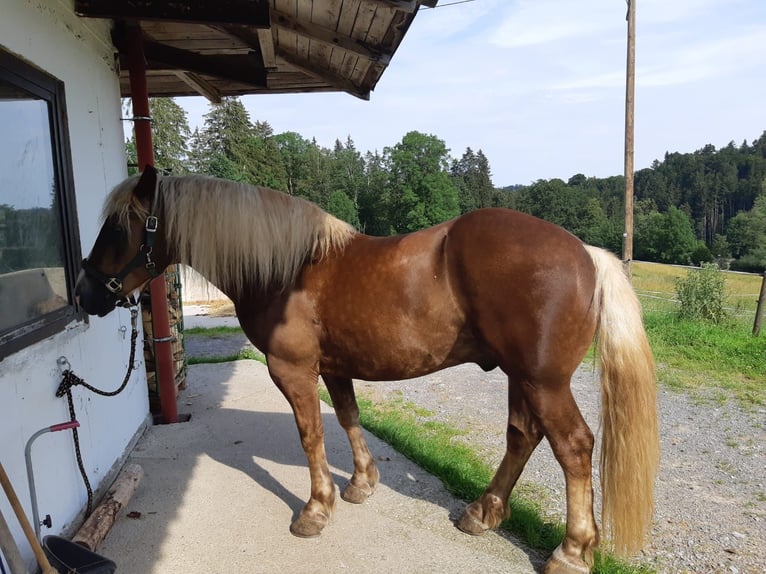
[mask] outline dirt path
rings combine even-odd
[[[637,560],[655,567],[659,573],[677,574],[691,573],[764,574],[766,561],[766,409],[758,407],[745,411],[731,401],[723,404],[662,389],[659,396],[662,458],[657,485],[656,511],[651,543]],[[506,409],[506,379],[501,371],[484,372],[474,365],[463,365],[425,377],[405,381],[381,383],[357,382],[358,393],[378,401],[403,400],[431,413],[428,419],[446,423],[465,432],[461,437],[494,467],[503,455]],[[520,483],[529,483],[543,499],[547,514],[553,519],[563,519],[564,505],[563,474],[544,440],[527,465]],[[573,379],[573,390],[586,420],[595,432],[598,427],[599,400],[597,378],[591,367],[583,365]],[[249,344],[243,336],[209,337],[191,336],[186,338],[189,356],[233,354]]]

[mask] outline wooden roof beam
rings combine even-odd
[[[268,71],[277,70],[277,65],[273,38],[271,28],[265,29],[260,28],[253,32],[252,28],[246,26],[232,25],[216,26],[214,27],[222,32],[235,37],[254,50],[259,51],[262,59],[264,68]]]
[[[84,17],[106,18],[118,20],[130,19],[187,22],[205,24],[239,24],[265,28],[269,28],[269,12],[270,0],[218,0],[203,2],[169,2],[165,0],[75,0],[75,13]]]
[[[222,101],[220,91],[207,80],[196,74],[184,71],[175,71],[176,76],[197,91],[201,95],[207,98],[211,103],[218,104]]]
[[[374,48],[366,43],[338,33],[333,30],[311,23],[300,21],[290,15],[276,10],[272,10],[272,25],[287,29],[312,41],[317,41],[329,46],[341,48],[370,61],[388,65],[391,59],[391,55],[381,50]]]
[[[259,87],[266,87],[266,72],[262,67],[258,59],[250,55],[228,55],[204,56],[155,42],[146,42],[144,46],[144,52],[151,69],[160,69],[165,65],[174,72],[179,69],[183,71],[231,80]],[[160,66],[151,65],[157,62]]]
[[[322,69],[309,61],[281,48],[276,48],[276,55],[284,60],[290,65],[311,76],[349,94],[366,101],[370,99],[370,91],[359,87],[350,81],[326,69]]]

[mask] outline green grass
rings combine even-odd
[[[195,356],[187,358],[187,364],[189,365],[211,363],[222,363],[240,360],[256,360],[264,364],[265,364],[265,357],[260,352],[249,349],[242,349],[236,354],[220,356]]]
[[[737,322],[730,322],[720,325],[682,320],[673,314],[658,312],[646,312],[645,323],[649,340],[657,362],[660,382],[672,388],[687,391],[710,391],[720,394],[719,399],[735,398],[743,405],[766,405],[766,338],[753,336]]]
[[[644,312],[644,319],[651,346],[657,361],[660,382],[668,387],[686,392],[699,397],[724,402],[732,398],[745,407],[766,405],[766,340],[763,334],[758,338],[751,335],[756,303],[762,279],[761,275],[724,272],[726,291],[726,305],[730,310],[731,317],[721,325],[682,320],[677,316],[678,304],[672,301],[676,296],[676,280],[687,276],[689,269],[675,266],[635,262],[633,266],[633,284],[640,297]]]
[[[184,335],[201,335],[214,337],[219,336],[224,336],[236,334],[244,334],[241,327],[217,326],[219,327],[200,327],[184,328]]]

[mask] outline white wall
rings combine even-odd
[[[66,100],[82,251],[88,252],[98,232],[98,219],[104,197],[126,174],[119,90],[108,21],[80,19],[74,15],[72,0],[3,0],[0,21],[0,45],[65,83]],[[73,322],[67,330],[0,361],[0,459],[30,517],[31,510],[24,459],[25,442],[38,429],[69,420],[66,400],[53,396],[60,381],[57,357],[66,356],[74,372],[93,385],[110,390],[120,385],[128,366],[130,321],[128,311],[120,310],[104,318],[91,318],[90,323]],[[148,420],[148,399],[140,339],[137,366],[127,389],[115,398],[104,398],[77,387],[74,394],[84,461],[93,487],[107,487],[109,475]],[[76,526],[86,502],[86,494],[76,465],[71,433],[66,431],[41,436],[33,448],[35,477],[41,516],[51,514],[54,524],[53,528],[42,533],[57,534]],[[26,560],[33,564],[32,555],[5,497],[0,494],[0,509],[11,526]],[[119,329],[124,325],[129,330],[124,339]]]

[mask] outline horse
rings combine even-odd
[[[523,213],[499,208],[480,209],[414,233],[387,237],[368,236],[303,199],[274,190],[204,176],[162,177],[149,165],[143,172],[117,185],[105,201],[102,227],[75,283],[75,300],[90,315],[105,316],[170,264],[182,263],[193,267],[232,299],[242,330],[265,357],[269,374],[292,408],[310,473],[310,497],[289,529],[298,537],[317,537],[327,525],[335,507],[335,488],[327,464],[318,392],[318,376],[322,376],[353,453],[353,474],[340,496],[350,503],[361,503],[374,493],[380,475],[363,436],[352,380],[402,380],[471,361],[487,371],[499,366],[508,377],[508,412],[505,455],[485,492],[465,508],[455,525],[467,534],[480,535],[510,516],[509,496],[530,455],[545,436],[563,471],[566,485],[566,528],[564,538],[544,566],[547,574],[589,572],[600,536],[593,510],[592,457],[594,438],[571,393],[570,379],[595,340],[600,369],[602,527],[615,552],[626,555],[642,548],[653,514],[653,491],[659,456],[654,359],[645,334],[639,302],[615,255],[588,245],[558,226]]]

